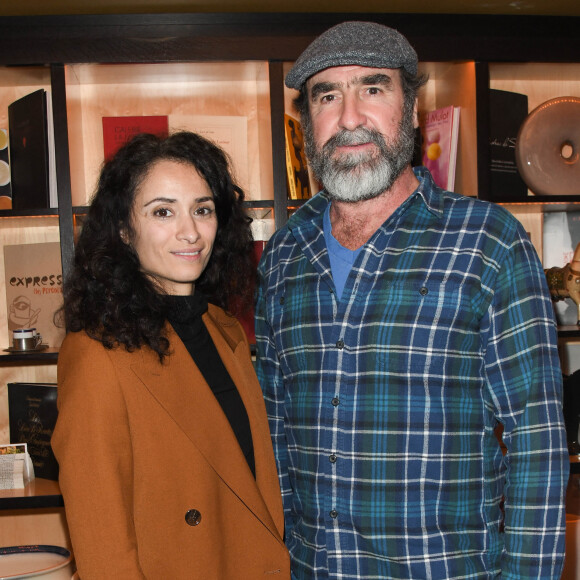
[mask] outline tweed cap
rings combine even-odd
[[[299,90],[309,77],[327,68],[346,65],[356,65],[377,68],[403,68],[413,75],[417,73],[418,58],[415,51],[405,37],[396,30],[374,22],[350,21],[336,25],[320,35],[306,48],[287,75],[285,81],[287,87]]]

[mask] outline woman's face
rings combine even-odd
[[[159,284],[168,295],[189,295],[193,293],[195,282],[201,275],[210,258],[217,231],[218,224],[213,194],[208,184],[191,165],[162,159],[152,167],[137,190],[132,211],[132,223],[135,233],[134,239],[125,241],[131,243],[140,260],[141,270]]]

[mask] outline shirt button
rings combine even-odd
[[[337,460],[337,456],[335,454],[331,454],[329,457],[329,461],[332,463],[335,463]]]
[[[329,512],[330,517],[334,519],[338,517],[338,512],[334,509]]]
[[[424,296],[428,294],[428,288],[426,287],[421,287],[419,291],[422,296]]]
[[[282,305],[283,305],[285,301],[285,297],[283,296],[279,298],[279,304]]]
[[[335,407],[339,405],[340,401],[338,397],[334,397],[333,399],[332,397],[331,404]]]
[[[338,340],[336,344],[336,346],[339,350],[340,349],[344,348],[344,341],[342,340]]]

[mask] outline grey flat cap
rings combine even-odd
[[[403,68],[411,74],[416,76],[418,60],[417,54],[405,37],[396,30],[380,24],[371,22],[349,21],[332,27],[315,39],[303,52],[287,75],[285,81],[287,87],[300,90],[305,81],[313,75],[327,68],[346,65],[356,65],[377,68]]]

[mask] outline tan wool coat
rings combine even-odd
[[[255,453],[256,480],[252,474],[223,411],[174,329],[168,328],[172,354],[161,364],[156,354],[146,347],[129,354],[123,347],[109,350],[83,333],[68,333],[60,351],[58,365],[58,421],[51,443],[60,465],[60,484],[80,579],[223,580],[289,579],[289,557],[283,542],[283,518],[281,498],[262,394],[251,363],[247,339],[237,321],[212,304],[203,319],[227,369],[239,391],[249,417]]]

